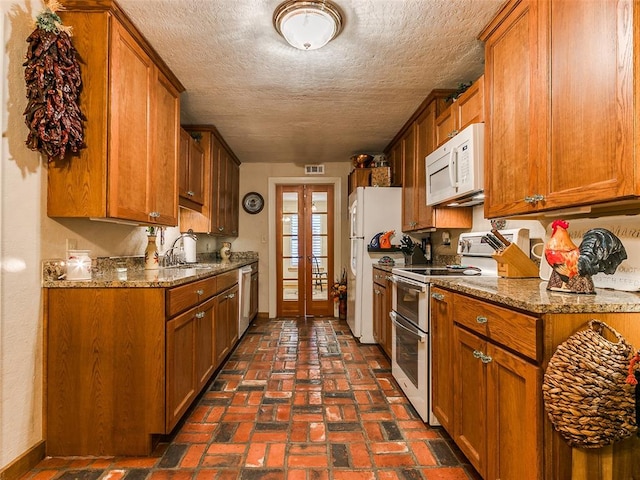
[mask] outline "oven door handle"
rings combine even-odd
[[[410,328],[399,322],[397,318],[398,314],[392,310],[389,315],[394,325],[401,328],[410,333],[418,337],[421,343],[425,343],[428,336],[416,328],[415,330]]]
[[[391,277],[392,283],[396,284],[400,283],[408,285],[414,289],[418,290],[423,293],[426,292],[427,287],[426,284],[413,280],[408,279],[394,274]]]

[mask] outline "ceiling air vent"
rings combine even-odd
[[[310,175],[322,175],[326,172],[325,171],[324,165],[305,165],[305,174]]]

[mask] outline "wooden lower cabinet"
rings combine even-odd
[[[431,287],[431,317],[433,409],[435,415],[484,480],[508,479],[541,480],[612,480],[640,478],[640,438],[634,436],[610,446],[597,449],[572,449],[554,429],[544,410],[542,388],[544,368],[560,343],[577,331],[584,329],[590,319],[597,318],[619,331],[631,345],[640,345],[640,332],[637,327],[640,317],[639,313],[600,313],[540,314],[517,311],[508,307],[436,286]]]
[[[228,356],[238,339],[238,284],[221,293],[215,297],[215,349],[216,363],[219,364]]]
[[[389,273],[385,270],[374,267],[373,274],[373,334],[374,338],[388,356],[391,357],[392,339],[391,328],[392,330],[389,314],[392,308],[391,300],[392,292],[392,287],[390,284]]]
[[[436,287],[431,287],[431,328],[430,335],[432,350],[438,353],[432,356],[432,410],[442,425],[447,431],[452,432],[454,415],[453,392],[453,383],[451,375],[453,356],[452,350],[453,346],[453,293]]]
[[[238,341],[238,327],[237,270],[172,288],[54,288],[45,290],[46,394],[46,455],[61,456],[150,455],[160,435],[170,433]]]
[[[454,356],[456,356],[454,406],[457,418],[453,430],[454,440],[484,479],[540,479],[542,471],[541,439],[542,423],[541,394],[541,372],[540,368],[460,327],[454,326]]]

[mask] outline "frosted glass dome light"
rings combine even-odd
[[[301,50],[315,50],[325,45],[339,34],[342,28],[342,16],[337,7],[329,1],[317,0],[289,0],[279,5],[274,14],[274,26],[290,45]]]

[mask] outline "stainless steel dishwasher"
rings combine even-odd
[[[251,320],[251,291],[252,269],[251,265],[247,265],[239,269],[239,300],[240,304],[238,326],[238,332],[239,336],[242,336],[248,327]]]

